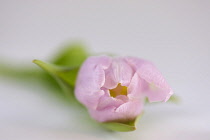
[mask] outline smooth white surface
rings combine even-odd
[[[153,61],[164,75],[177,95],[181,97],[182,103],[178,105],[167,103],[152,106],[151,104],[145,108],[145,114],[139,123],[138,128],[135,132],[123,133],[111,133],[103,131],[99,126],[92,125],[87,122],[80,122],[83,117],[81,112],[61,103],[52,97],[47,96],[44,89],[36,89],[39,87],[27,86],[22,85],[0,78],[0,139],[5,140],[18,140],[39,139],[48,140],[84,139],[103,140],[108,139],[113,140],[118,139],[169,140],[184,140],[188,139],[195,140],[199,139],[206,140],[210,139],[210,113],[209,109],[210,103],[210,33],[210,1],[206,0],[180,0],[172,1],[164,0],[158,1],[144,0],[140,1],[134,0],[97,1],[97,0],[88,1],[48,0],[28,0],[0,0],[0,57],[24,64],[31,64],[31,60],[36,58],[45,60],[59,49],[59,45],[65,41],[80,40],[85,41],[92,51],[96,53],[108,52],[120,55],[129,55],[141,57]]]

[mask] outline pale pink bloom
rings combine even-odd
[[[92,56],[87,59],[83,64],[79,72],[76,85],[75,92],[76,97],[82,104],[86,106],[91,116],[96,120],[100,122],[119,121],[128,121],[136,118],[142,111],[145,97],[149,97],[148,98],[150,102],[167,101],[173,93],[171,89],[161,74],[156,68],[153,64],[145,60],[133,57],[128,57],[114,58],[107,56]]]

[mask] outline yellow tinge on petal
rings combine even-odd
[[[157,86],[153,83],[150,83],[149,86],[150,89],[154,91],[158,90]]]
[[[127,87],[126,86],[122,86],[121,83],[119,83],[116,88],[108,90],[110,91],[110,95],[111,97],[115,97],[119,95],[127,95]]]

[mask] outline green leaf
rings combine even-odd
[[[48,83],[48,85],[52,85],[51,88],[47,88],[49,89],[52,89],[57,83],[57,87],[60,86],[64,91],[69,98],[73,99],[75,98],[73,93],[76,80],[78,71],[79,71],[79,68],[89,55],[89,54],[85,48],[81,43],[73,43],[65,46],[58,52],[57,53],[53,59],[51,59],[50,64],[48,63],[44,63],[44,62],[37,60],[32,61],[41,67],[41,68],[45,70],[48,74],[44,75],[42,79],[46,81],[45,83]],[[63,95],[61,91],[59,95]],[[49,80],[51,77],[53,77],[53,79]],[[64,96],[65,98],[63,99],[68,99]],[[43,78],[46,77],[45,79]],[[75,101],[77,100],[72,100]]]
[[[64,94],[60,94],[62,93],[62,89],[61,88],[55,79],[44,71],[40,69],[37,69],[35,66],[31,65],[26,65],[14,64],[10,62],[5,61],[3,62],[0,61],[0,78],[2,77],[7,79],[12,80],[18,83],[19,85],[20,83],[23,84],[23,85],[28,87],[31,85],[40,86],[44,86],[48,91],[49,89],[49,93],[53,94],[59,98],[63,100],[64,98],[67,102],[66,97]]]
[[[52,64],[46,63],[39,60],[34,60],[33,62],[39,66],[44,70],[50,74],[58,83],[65,92],[67,96],[74,100],[74,98],[75,98],[73,93],[75,81],[76,81],[77,71],[78,73],[79,68],[77,67],[70,68],[57,66]]]
[[[125,122],[108,122],[102,123],[102,127],[103,126],[108,129],[114,131],[125,132],[132,131],[136,130],[136,125],[139,119],[140,119],[142,115],[141,113],[138,117],[131,121]]]
[[[58,53],[56,56],[51,62],[52,63],[56,65],[62,66],[75,67],[79,67],[89,55],[89,54],[85,48],[81,43],[73,43],[68,45],[67,45],[59,52]]]
[[[173,95],[172,95],[167,102],[171,102],[177,104],[181,102],[181,100],[179,96]]]
[[[16,79],[14,78],[21,80],[33,79],[40,76],[42,72],[35,70],[33,68],[26,66],[24,66],[20,67],[16,65],[12,65],[9,63],[4,63],[6,62],[2,63],[0,61],[0,76],[5,77],[13,78]]]

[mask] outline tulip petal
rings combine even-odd
[[[106,109],[101,110],[97,110],[89,109],[89,112],[93,118],[100,122],[107,122],[111,121],[116,122],[126,122],[134,119],[141,113],[143,106],[143,102],[135,101],[129,101],[119,106],[118,108],[113,106],[105,108]]]
[[[163,101],[167,101],[173,93],[172,90],[167,83],[161,74],[153,64],[149,62],[142,59],[137,58],[133,57],[127,57],[126,60],[136,71],[141,79],[145,80],[140,83],[144,86],[144,90],[143,91],[149,99],[150,102]]]
[[[103,126],[108,129],[114,131],[125,132],[132,131],[136,130],[136,125],[139,120],[141,117],[143,113],[142,113],[133,120],[126,122],[109,122],[101,123],[102,125]]]
[[[124,119],[126,120],[130,120],[135,119],[135,117],[139,115],[141,112],[143,108],[143,102],[139,101],[140,100],[136,100],[134,101],[130,101],[126,103],[123,104],[117,108],[115,112],[118,114],[119,114],[119,120],[121,115],[122,117],[123,115],[123,121]]]
[[[105,76],[104,69],[107,69],[111,63],[112,59],[110,57],[106,56],[92,56],[94,57],[90,57],[85,61],[80,69],[79,74],[77,78],[77,85],[75,90],[75,94],[78,100],[85,105],[90,108],[96,108],[98,103],[99,98],[104,95],[104,91],[100,89],[104,84],[105,80]]]
[[[119,99],[108,96],[104,96],[100,98],[97,108],[97,110],[102,110],[106,108],[114,107],[118,107],[125,102],[124,101],[124,100]]]
[[[116,87],[117,87],[117,86],[120,82],[122,86],[128,86],[130,82],[134,72],[133,72],[132,68],[128,65],[124,59],[120,58],[114,58],[111,65],[110,66],[106,71],[105,69],[105,77],[106,75],[105,80],[106,78],[105,83],[103,87],[107,88],[108,89],[112,89]]]
[[[142,93],[144,86],[141,84],[143,80],[141,79],[137,73],[135,73],[134,76],[133,76],[129,86],[128,87],[128,95],[127,95],[131,100],[133,99],[137,100],[135,99],[142,99],[144,96]]]

